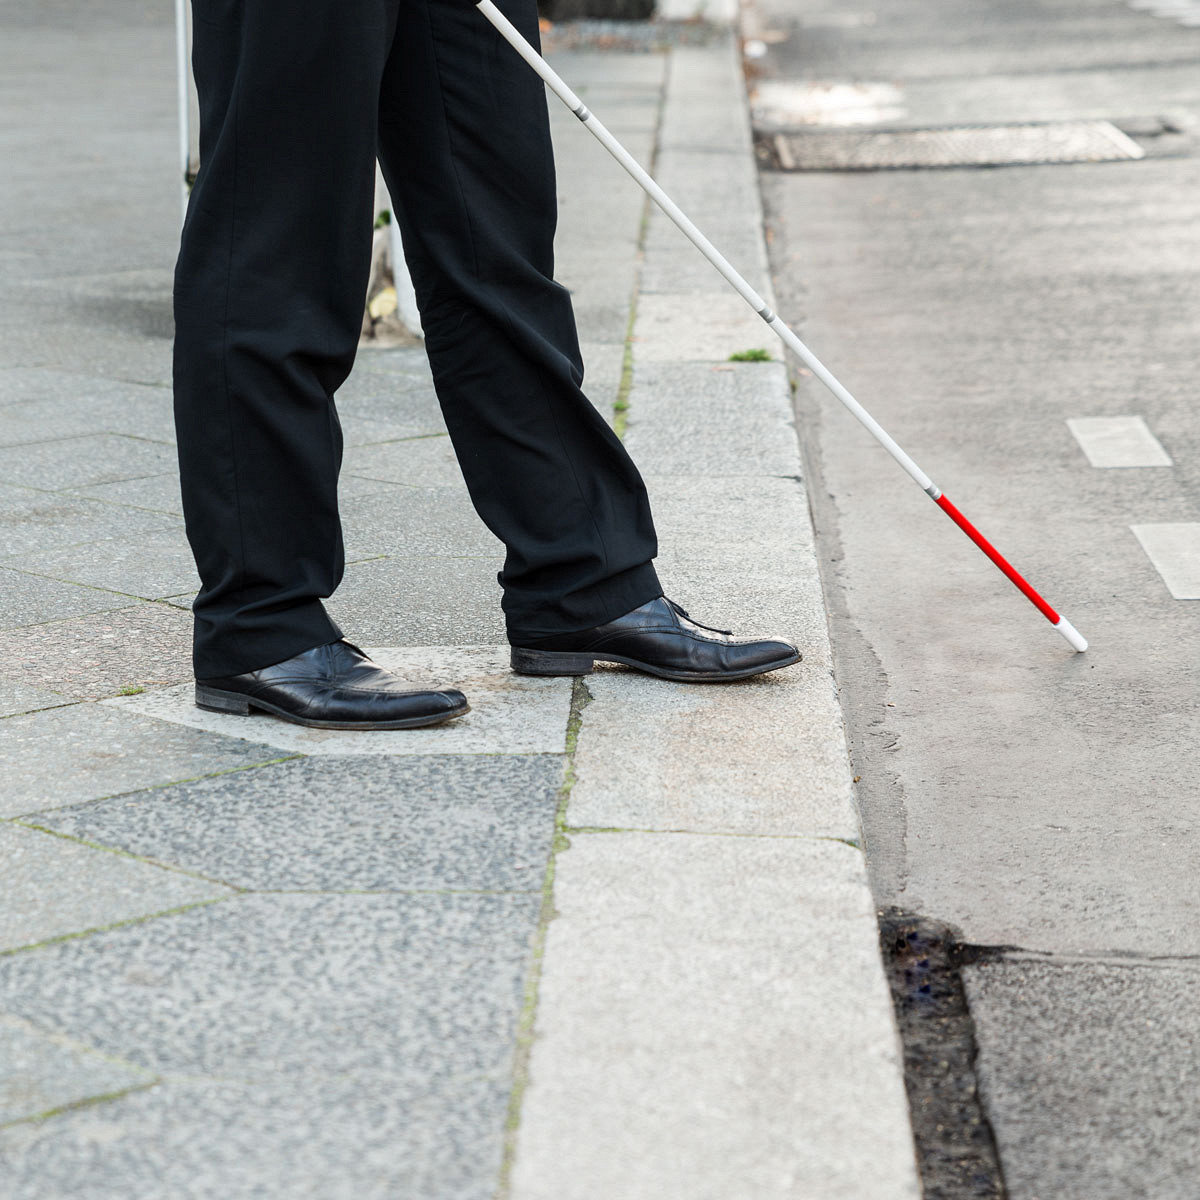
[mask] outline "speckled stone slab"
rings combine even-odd
[[[0,853],[4,882],[0,894],[0,951],[31,945],[50,939],[106,926],[229,894],[229,889],[201,879],[14,824],[0,822]]]
[[[175,1197],[197,1200],[491,1200],[500,1168],[510,1080],[501,1072],[414,1084],[385,1075],[310,1078],[271,1085],[259,1082],[175,1080],[104,1103],[61,1114],[50,1121],[0,1128],[0,1155],[5,1167],[5,1200],[103,1200]]]
[[[93,1051],[59,1035],[49,1035],[27,1022],[0,1013],[0,1128],[11,1122],[30,1119],[68,1105],[76,1105],[93,1098],[108,1096],[151,1083],[154,1077],[150,1073]],[[5,1194],[11,1196],[7,1159],[5,1159]],[[0,1133],[0,1154],[3,1146],[3,1133]]]
[[[290,895],[247,895],[0,959],[0,1010],[61,1034],[83,1038],[96,1049],[154,1073],[285,1083],[352,1075],[387,1076],[399,1085],[479,1077],[508,1068],[540,897],[527,895]]]
[[[16,816],[258,764],[283,757],[279,748],[177,725],[172,726],[127,712],[93,704],[80,704],[10,717],[0,723],[0,817]]]
[[[159,788],[45,814],[38,825],[247,888],[295,890],[540,890],[551,843],[564,766],[562,756],[471,755],[422,757],[312,757],[168,788]]]

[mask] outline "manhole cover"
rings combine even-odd
[[[1090,121],[899,130],[818,130],[802,132],[765,134],[761,138],[778,168],[787,171],[832,171],[997,166],[1110,161],[1140,159],[1146,154],[1140,146],[1109,121]]]

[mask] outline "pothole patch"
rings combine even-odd
[[[880,914],[880,932],[883,957],[904,1052],[905,1077],[924,1200],[1005,1200],[1006,1193],[994,1137],[977,1092],[975,1066],[977,1051],[973,1024],[961,979],[961,967],[993,952],[960,945],[950,927],[898,909],[889,909]]]

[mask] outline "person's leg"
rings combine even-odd
[[[510,639],[516,640],[593,627],[639,606],[661,592],[651,561],[658,550],[644,484],[620,442],[581,390],[582,367],[569,295],[552,280],[557,200],[544,87],[472,5],[461,0],[404,0],[383,79],[379,117],[379,155],[391,193],[422,315],[429,357],[445,417],[476,510],[508,549],[501,580]],[[534,0],[501,0],[507,16],[536,41],[537,21]]]
[[[195,73],[201,106],[201,167],[190,201],[175,278],[175,401],[185,518],[203,586],[195,604],[197,677],[228,676],[276,663],[341,636],[321,605],[342,578],[343,550],[336,500],[342,438],[332,399],[354,360],[368,275],[373,211],[375,128],[380,80],[390,41],[396,0],[295,0],[284,6],[243,0],[193,0]]]

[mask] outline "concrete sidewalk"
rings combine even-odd
[[[574,291],[594,402],[618,419],[650,485],[660,525],[664,584],[702,620],[795,637],[806,659],[786,672],[727,688],[679,687],[612,669],[579,681],[514,678],[507,670],[495,577],[501,550],[470,510],[419,350],[366,350],[338,399],[347,441],[343,499],[350,567],[331,609],[351,635],[401,672],[463,685],[475,709],[446,729],[355,736],[200,713],[189,700],[187,605],[195,585],[178,508],[170,411],[170,277],[176,232],[171,28],[160,6],[117,0],[53,9],[19,0],[0,15],[3,238],[0,251],[0,867],[0,1171],[13,1198],[106,1197],[668,1198],[916,1197],[901,1068],[863,865],[784,368],[760,321],[748,312],[565,112],[554,111],[562,203],[559,276]],[[740,70],[731,37],[659,52],[571,50],[554,61],[587,102],[764,291],[769,287]],[[773,361],[730,363],[729,355],[760,347]]]

